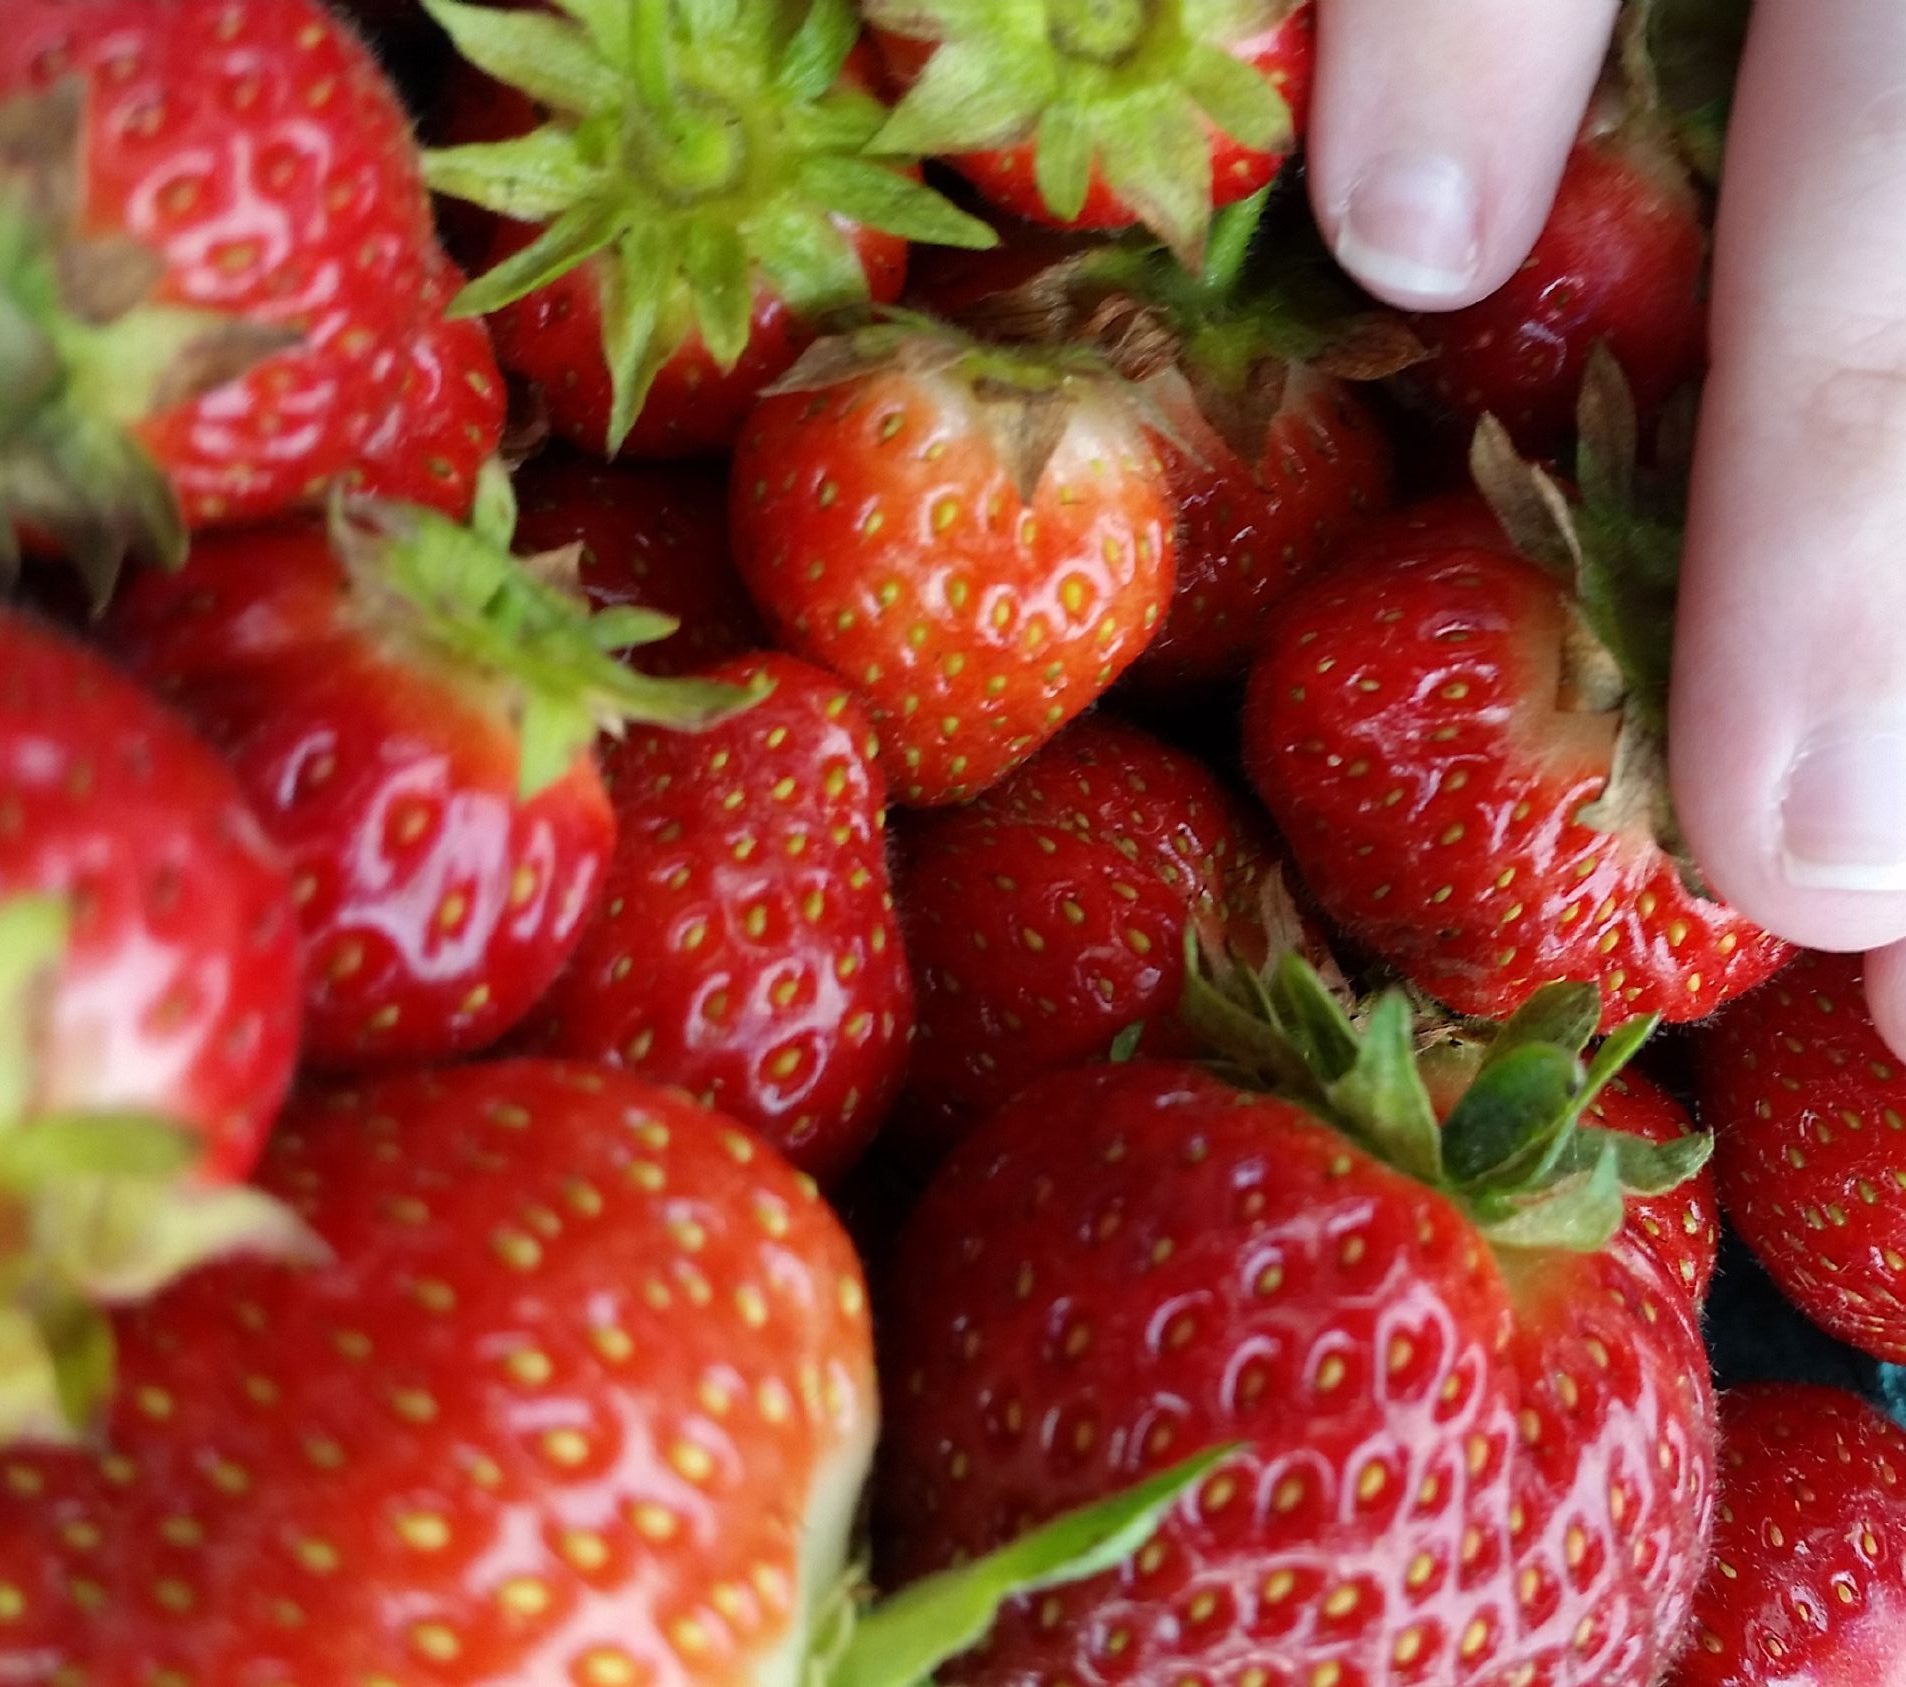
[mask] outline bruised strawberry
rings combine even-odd
[[[1722,1442],[1720,1499],[1710,1569],[1695,1602],[1693,1637],[1665,1687],[1862,1687],[1885,1680],[1906,1647],[1906,1434],[1857,1396],[1817,1385],[1763,1384],[1730,1390],[1720,1398]]]
[[[686,673],[759,648],[765,641],[754,609],[729,557],[726,479],[716,468],[699,465],[602,464],[554,450],[531,461],[516,474],[515,486],[520,505],[515,547],[524,556],[582,546],[578,563],[580,583],[595,608],[636,607],[672,616],[680,624],[673,634],[631,650],[626,659],[643,672],[668,675]]]
[[[1023,352],[983,346],[947,330],[879,328],[818,344],[751,416],[732,467],[731,510],[736,563],[780,643],[850,683],[869,704],[890,789],[906,804],[944,805],[983,791],[1089,706],[1136,657],[1153,634],[1172,585],[1172,551],[1163,473],[1137,412],[1090,354]]]
[[[481,1048],[520,1020],[563,967],[597,898],[614,837],[614,820],[589,750],[598,727],[632,719],[699,725],[742,699],[740,693],[694,681],[649,679],[625,668],[607,652],[673,629],[669,621],[628,609],[589,617],[561,584],[510,558],[497,537],[410,506],[369,505],[342,510],[333,522],[280,525],[204,540],[178,575],[142,575],[116,605],[109,633],[131,666],[180,705],[226,757],[291,867],[305,946],[306,1055],[319,1065],[349,1067],[440,1058]]]
[[[758,1130],[804,1170],[830,1181],[847,1168],[881,1121],[903,1074],[914,1016],[913,990],[895,918],[884,848],[884,794],[866,718],[839,681],[788,656],[774,655],[725,663],[706,677],[738,687],[773,686],[746,714],[700,734],[636,731],[608,753],[605,765],[617,816],[619,841],[607,867],[599,906],[567,970],[535,1013],[528,1035],[540,1049],[627,1067],[651,1081],[682,1087]]]

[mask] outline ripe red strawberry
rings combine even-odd
[[[1789,1299],[1834,1335],[1887,1361],[1906,1362],[1906,1185],[1900,1132],[1906,1131],[1906,1074],[1867,1015],[1859,957],[1805,954],[1779,978],[1717,1019],[1700,1041],[1702,1117],[1716,1132],[1716,1172],[1729,1218]]]
[[[1289,368],[1275,409],[1263,427],[1261,452],[1247,462],[1208,425],[1180,375],[1150,389],[1184,445],[1158,437],[1177,514],[1177,580],[1169,613],[1159,633],[1132,671],[1132,682],[1151,692],[1181,692],[1200,684],[1237,677],[1247,669],[1275,603],[1294,582],[1317,570],[1390,494],[1390,448],[1373,414],[1344,381],[1296,363]]]
[[[1406,384],[1468,433],[1484,414],[1494,414],[1524,450],[1547,450],[1569,434],[1591,351],[1599,344],[1625,372],[1644,420],[1699,375],[1705,357],[1707,241],[1700,204],[1682,155],[1686,141],[1660,99],[1646,38],[1652,14],[1669,8],[1640,4],[1626,10],[1618,87],[1610,86],[1568,158],[1548,220],[1523,266],[1493,295],[1460,311],[1412,316],[1412,324],[1432,355],[1405,377]]]
[[[1260,900],[1278,871],[1262,857],[1248,819],[1214,777],[1190,757],[1104,715],[1076,722],[1047,748],[967,808],[923,815],[902,832],[901,904],[922,1005],[910,1079],[918,1104],[903,1115],[909,1126],[942,1137],[956,1134],[1045,1073],[1104,1057],[1130,1028],[1140,1026],[1146,1052],[1185,1052],[1176,1023],[1189,929],[1221,944],[1227,924],[1261,924]],[[1277,936],[1298,941],[1294,911],[1286,909],[1291,929]]]
[[[632,733],[604,762],[618,821],[618,844],[606,870],[599,910],[529,1029],[536,1047],[628,1068],[650,1080],[684,1088],[759,1131],[805,1171],[832,1180],[854,1160],[880,1122],[902,1077],[914,1015],[913,990],[894,914],[884,847],[884,791],[866,718],[835,678],[788,657],[777,655],[726,663],[707,677],[742,688],[768,680],[774,689],[739,718],[700,734]]]
[[[636,607],[665,613],[680,622],[677,632],[628,653],[631,665],[652,674],[682,674],[758,648],[766,642],[755,611],[729,557],[726,478],[715,468],[683,464],[661,466],[599,464],[558,450],[537,456],[517,473],[515,487],[521,506],[515,546],[525,556],[581,544],[580,581],[595,608]]]
[[[435,188],[500,214],[489,271],[460,296],[461,311],[491,313],[502,361],[540,390],[556,431],[590,451],[671,456],[719,451],[731,443],[756,393],[793,362],[829,313],[899,295],[908,240],[987,244],[992,232],[921,184],[909,160],[869,149],[886,116],[855,46],[859,22],[851,7],[815,0],[803,7],[664,7],[633,25],[628,15],[565,3],[562,15],[425,0],[467,60],[541,104],[549,121],[525,134],[476,141],[432,154],[427,171]]]
[[[22,465],[0,497],[0,551],[10,528],[52,536],[102,587],[119,555],[134,543],[176,560],[187,528],[257,520],[309,501],[340,477],[461,511],[501,429],[503,392],[481,327],[441,320],[458,280],[438,249],[406,115],[369,53],[319,0],[14,0],[0,42],[0,123],[9,137],[0,171],[14,187],[0,234],[0,284],[25,312],[22,371],[45,364],[37,398],[9,433],[9,451]]]
[[[110,633],[133,669],[177,701],[233,766],[267,830],[290,862],[305,942],[306,1055],[320,1065],[346,1066],[439,1058],[480,1048],[522,1018],[561,968],[593,907],[615,834],[612,814],[588,749],[599,724],[627,718],[700,724],[740,694],[698,682],[652,680],[627,671],[606,652],[673,628],[632,610],[587,617],[564,589],[510,559],[497,542],[422,509],[374,504],[342,513],[334,523],[285,525],[203,540],[178,575],[142,575],[116,605]]]
[[[1012,6],[974,6],[967,0],[869,0],[864,7],[891,70],[909,88],[882,135],[885,143],[912,152],[944,155],[992,201],[1019,216],[1071,227],[1124,228],[1143,223],[1162,237],[1191,269],[1199,268],[1212,210],[1255,194],[1273,179],[1305,126],[1312,73],[1314,17],[1309,0],[1194,0],[1107,6],[1096,0],[1036,0]]]
[[[1721,1396],[1720,1494],[1710,1570],[1696,1598],[1694,1635],[1665,1687],[1865,1687],[1891,1679],[1906,1648],[1906,1434],[1859,1398],[1834,1388],[1779,1384],[1734,1388]]]
[[[864,1287],[852,1250],[812,1188],[745,1135],[681,1097],[596,1068],[519,1061],[396,1077],[360,1091],[304,1100],[289,1113],[262,1170],[263,1184],[296,1204],[336,1256],[314,1272],[246,1262],[207,1270],[120,1325],[125,1382],[101,1453],[14,1456],[0,1534],[0,1647],[53,1681],[63,1671],[111,1687],[173,1674],[192,1681],[792,1682],[811,1618],[836,1584],[875,1426],[874,1386]]]
[[[299,1036],[298,944],[287,873],[260,831],[229,771],[177,718],[91,652],[23,612],[0,611],[0,897],[43,895],[60,899],[71,913],[71,937],[33,1051],[32,1103],[47,1112],[126,1111],[160,1115],[195,1132],[203,1147],[202,1175],[217,1182],[244,1177],[291,1080]]]
[[[1012,1607],[987,1648],[940,1678],[964,1687],[1049,1679],[1237,1682],[1248,1663],[1266,1682],[1650,1687],[1673,1657],[1699,1575],[1713,1496],[1711,1404],[1694,1310],[1652,1255],[1623,1234],[1617,1159],[1635,1169],[1659,1155],[1660,1188],[1699,1156],[1580,1132],[1571,1121],[1619,1051],[1586,1076],[1569,1048],[1513,1036],[1439,1134],[1427,1097],[1410,1074],[1408,1006],[1392,998],[1361,1042],[1314,984],[1283,1023],[1312,1041],[1311,1104],[1242,1094],[1192,1065],[1146,1062],[1055,1075],[1036,1084],[957,1150],[912,1221],[894,1276],[886,1502],[896,1569],[917,1574],[1200,1443],[1242,1443],[1122,1572]],[[1541,1217],[1544,1149],[1561,1155]],[[1594,1020],[1593,1002],[1571,1001],[1576,1029]],[[1490,1184],[1531,1178],[1518,1196]]]
[[[927,805],[958,801],[985,789],[1091,704],[1133,660],[1152,634],[1172,586],[1172,551],[1162,470],[1136,415],[1084,352],[1058,358],[983,347],[942,330],[876,329],[819,344],[749,419],[731,471],[732,529],[737,566],[780,643],[853,684],[870,705],[890,789],[904,802]]]
[[[1285,599],[1251,678],[1244,723],[1247,767],[1323,910],[1420,985],[1462,1012],[1500,1018],[1547,979],[1598,980],[1610,1021],[1631,1010],[1693,1020],[1767,977],[1792,951],[1698,888],[1678,856],[1659,767],[1676,534],[1618,511],[1613,492],[1593,484],[1583,531],[1628,534],[1607,557],[1584,548],[1549,477],[1519,464],[1491,500],[1510,519],[1519,496],[1532,505],[1524,546],[1550,565],[1471,543],[1461,516],[1426,528],[1419,547],[1386,543]],[[1477,461],[1495,481],[1507,446],[1496,430]],[[1574,594],[1557,574],[1574,566],[1583,582]]]

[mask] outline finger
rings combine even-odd
[[[1691,844],[1716,889],[1751,917],[1787,937],[1820,949],[1872,949],[1906,937],[1906,7],[1893,0],[1760,0],[1733,115],[1717,240],[1710,376],[1697,451],[1678,633],[1671,731],[1676,802]]]
[[[1499,287],[1526,257],[1548,214],[1567,153],[1578,130],[1609,41],[1617,0],[1319,0],[1319,75],[1310,129],[1310,187],[1318,220],[1344,267],[1371,292],[1402,307],[1438,309],[1470,304]]]
[[[1906,1056],[1906,944],[1896,944],[1867,955],[1862,966],[1869,1013],[1884,1039],[1895,1052]]]

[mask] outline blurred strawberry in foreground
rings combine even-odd
[[[1432,355],[1402,381],[1454,421],[1465,436],[1485,414],[1495,414],[1523,450],[1540,452],[1560,444],[1571,429],[1589,355],[1598,344],[1611,354],[1628,379],[1644,424],[1700,374],[1705,355],[1707,238],[1699,199],[1659,103],[1641,32],[1654,4],[1627,7],[1624,52],[1627,87],[1608,90],[1566,162],[1552,210],[1528,258],[1495,294],[1461,311],[1412,315],[1412,324]]]
[[[986,789],[1102,695],[1152,638],[1172,586],[1172,538],[1163,472],[1127,390],[1091,352],[992,348],[947,329],[905,325],[865,330],[817,344],[752,413],[731,470],[731,515],[736,564],[777,638],[786,648],[838,674],[868,702],[889,787],[899,801],[927,806],[961,801]]]
[[[604,757],[619,830],[596,913],[565,972],[534,1015],[528,1036],[539,1049],[626,1066],[651,1081],[682,1087],[756,1129],[806,1171],[830,1181],[852,1163],[884,1116],[904,1070],[914,1018],[913,988],[893,909],[885,851],[884,791],[865,714],[835,677],[779,654],[731,662],[706,673],[707,679],[744,688],[774,687],[741,716],[698,735],[636,730]]]
[[[1773,973],[1792,950],[1707,893],[1684,857],[1667,799],[1663,741],[1679,528],[1636,505],[1633,412],[1605,359],[1588,393],[1581,506],[1572,510],[1547,474],[1518,460],[1496,427],[1478,434],[1478,475],[1523,554],[1515,555],[1460,508],[1425,525],[1413,546],[1403,529],[1284,600],[1251,679],[1244,720],[1247,767],[1323,910],[1418,985],[1464,1013],[1501,1018],[1544,982],[1565,976],[1599,981],[1609,1025],[1631,1011],[1696,1020]]]
[[[1720,1398],[1722,1441],[1720,1501],[1709,1572],[1695,1603],[1693,1636],[1665,1687],[1870,1687],[1890,1680],[1906,1652],[1906,1433],[1856,1396],[1820,1386],[1765,1384],[1731,1390]]]
[[[882,135],[883,144],[916,153],[945,156],[991,200],[1019,216],[1074,227],[1120,229],[1143,223],[1168,243],[1189,269],[1199,269],[1213,209],[1247,197],[1269,184],[1301,135],[1309,105],[1315,16],[1309,0],[1024,0],[1014,4],[973,4],[971,0],[866,0],[864,7],[890,68],[907,90]]]
[[[1140,1061],[1042,1078],[959,1147],[912,1220],[890,1283],[886,1515],[894,1569],[904,1576],[953,1560],[1203,1443],[1240,1444],[1122,1571],[1011,1608],[989,1646],[940,1676],[958,1687],[1002,1687],[1034,1680],[1235,1680],[1244,1659],[1269,1682],[1652,1687],[1675,1655],[1702,1566],[1714,1484],[1711,1402],[1694,1304],[1625,1223],[1624,1185],[1663,1194],[1700,1166],[1704,1138],[1658,1145],[1588,1125],[1581,1113],[1646,1028],[1632,1026],[1589,1060],[1578,1051],[1598,1016],[1593,990],[1559,985],[1504,1031],[1441,1126],[1411,1062],[1411,1008],[1397,995],[1374,1007],[1361,1034],[1304,970],[1288,963],[1256,998],[1206,998],[1200,1013],[1232,1051],[1302,1100],[1247,1094],[1188,1064]]]
[[[869,150],[887,115],[854,48],[860,24],[852,6],[816,0],[799,9],[779,5],[626,7],[566,3],[559,14],[425,0],[466,59],[539,103],[549,120],[525,135],[499,135],[432,153],[427,169],[434,188],[499,214],[490,270],[459,296],[460,311],[490,314],[503,363],[538,387],[557,432],[591,452],[673,456],[719,451],[731,443],[756,392],[789,367],[828,313],[899,295],[909,240],[987,244],[992,233],[920,183],[910,161]]]
[[[126,1379],[102,1453],[14,1457],[12,1499],[0,1520],[0,1653],[113,1684],[171,1673],[195,1681],[428,1679],[438,1683],[782,1680],[846,1567],[847,1536],[874,1432],[875,1396],[863,1284],[850,1247],[810,1186],[736,1129],[678,1096],[584,1066],[519,1061],[407,1076],[295,1105],[263,1165],[262,1183],[296,1205],[335,1256],[315,1271],[244,1262],[205,1271],[119,1326]]]
[[[726,1120],[671,1092],[589,1066],[518,1060],[412,1074],[298,1103],[264,1163],[263,1182],[296,1203],[335,1255],[316,1270],[239,1263],[206,1271],[120,1325],[128,1376],[105,1451],[9,1457],[9,1504],[0,1515],[0,1658],[27,1659],[46,1681],[426,1681],[449,1687],[535,1682],[690,1687],[919,1687],[943,1660],[983,1637],[1003,1597],[1101,1572],[1143,1546],[1166,1509],[1214,1463],[1210,1453],[869,1612],[847,1554],[878,1414],[866,1291],[852,1248],[811,1184]]]
[[[1145,1052],[1186,1052],[1185,1035],[1176,1025],[1189,931],[1220,947],[1229,931],[1254,948],[1253,965],[1271,950],[1305,945],[1305,930],[1239,806],[1199,762],[1133,728],[1098,714],[1075,723],[1042,752],[967,808],[924,814],[902,829],[901,901],[922,1007],[903,1128],[926,1132],[940,1145],[1045,1073],[1104,1057],[1135,1029]]]
[[[90,652],[24,613],[0,609],[0,1015],[0,1439],[83,1430],[111,1384],[111,1348],[94,1307],[137,1300],[201,1259],[236,1247],[296,1245],[283,1216],[235,1185],[251,1168],[291,1079],[299,1032],[299,943],[287,879],[227,770],[179,721]]]
[[[1716,1020],[1699,1042],[1702,1117],[1716,1131],[1716,1169],[1730,1221],[1789,1299],[1838,1338],[1886,1361],[1906,1362],[1906,1145],[1906,1070],[1882,1038],[1866,1010],[1859,956],[1805,954],[1776,980]]]
[[[442,312],[461,281],[438,249],[407,116],[366,49],[318,0],[12,1],[0,45],[0,292],[12,305],[6,424],[0,431],[0,544],[52,541],[103,594],[128,549],[178,561],[187,529],[260,519],[310,501],[338,481],[462,511],[502,426],[503,391],[481,326],[445,323]]]
[[[725,477],[715,466],[604,464],[554,449],[523,465],[513,482],[520,505],[514,548],[527,557],[580,544],[579,582],[595,608],[636,607],[666,614],[680,623],[674,633],[626,652],[626,660],[642,672],[667,675],[686,673],[759,648],[766,642],[757,614],[730,560]]]
[[[493,528],[461,528],[422,508],[375,504],[341,508],[332,519],[205,538],[178,575],[143,575],[122,594],[107,630],[131,668],[179,704],[228,760],[289,864],[305,942],[306,1053],[317,1065],[343,1067],[433,1059],[480,1049],[522,1018],[562,967],[594,906],[614,839],[614,819],[590,752],[597,730],[631,720],[701,726],[746,700],[733,688],[637,675],[608,653],[674,630],[668,619],[625,608],[590,617],[573,589],[574,552],[519,563],[505,552],[510,517],[498,510]]]

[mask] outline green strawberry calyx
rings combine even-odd
[[[1666,769],[1667,698],[1683,532],[1679,493],[1638,472],[1638,418],[1627,382],[1611,353],[1598,344],[1589,357],[1578,412],[1577,489],[1572,497],[1543,466],[1524,461],[1495,417],[1484,417],[1471,444],[1470,463],[1474,478],[1516,548],[1562,580],[1572,592],[1574,614],[1565,642],[1556,708],[1563,713],[1612,714],[1618,721],[1610,776],[1602,792],[1576,812],[1576,821],[1602,833],[1645,832],[1670,855],[1690,892],[1712,901],[1684,840],[1670,798]]]
[[[695,333],[719,367],[732,368],[748,343],[758,291],[764,286],[807,322],[865,303],[868,283],[845,227],[851,224],[922,242],[985,248],[996,236],[915,178],[912,159],[873,156],[869,146],[886,121],[886,107],[843,72],[860,30],[851,0],[809,0],[803,8],[719,0],[554,0],[560,12],[500,10],[459,0],[424,0],[465,60],[535,99],[550,115],[545,125],[522,137],[437,150],[426,157],[430,186],[514,220],[543,225],[539,236],[464,289],[453,308],[463,315],[500,310],[593,258],[599,267],[605,357],[614,389],[607,451],[623,443],[661,366]]]
[[[1556,983],[1537,991],[1480,1049],[1464,1052],[1466,1085],[1440,1120],[1426,1079],[1445,1056],[1442,1032],[1423,1050],[1417,1006],[1402,990],[1386,991],[1354,1015],[1306,963],[1287,952],[1262,973],[1232,967],[1218,983],[1201,965],[1192,942],[1180,1016],[1216,1053],[1218,1070],[1246,1085],[1268,1089],[1304,1107],[1370,1154],[1455,1201],[1498,1249],[1602,1250],[1621,1228],[1628,1195],[1665,1193],[1697,1174],[1711,1153],[1711,1137],[1695,1133],[1661,1145],[1585,1123],[1586,1110],[1655,1029],[1655,1017],[1633,1018],[1589,1050],[1600,1015],[1600,991],[1591,983]]]
[[[1060,1515],[989,1555],[920,1580],[869,1607],[856,1595],[862,1579],[853,1577],[828,1606],[812,1646],[804,1687],[930,1687],[933,1670],[984,1641],[1000,1608],[1009,1600],[1093,1577],[1119,1566],[1145,1546],[1172,1509],[1237,1449],[1219,1447],[1172,1466],[1107,1499]]]
[[[519,737],[519,795],[527,800],[565,775],[601,732],[617,736],[630,721],[692,731],[710,726],[751,705],[759,691],[695,678],[656,679],[626,666],[615,654],[659,641],[677,630],[674,617],[622,605],[592,613],[579,587],[580,545],[523,560],[507,548],[516,513],[506,473],[492,463],[481,477],[476,513],[467,527],[427,508],[370,500],[333,499],[331,518],[332,547],[353,580],[352,612],[366,627],[481,690],[512,722]]]
[[[68,1442],[89,1432],[112,1391],[115,1353],[109,1309],[142,1301],[182,1274],[212,1260],[244,1251],[309,1263],[324,1258],[323,1247],[294,1212],[254,1188],[200,1181],[194,1173],[202,1150],[190,1132],[159,1116],[128,1110],[76,1111],[42,1106],[38,1098],[37,1054],[69,933],[69,910],[57,897],[22,897],[0,904],[0,1447],[21,1440]]]
[[[47,91],[0,100],[0,582],[17,573],[24,538],[50,539],[77,567],[96,602],[103,602],[129,553],[172,567],[185,557],[185,525],[174,488],[134,435],[137,425],[227,383],[298,339],[287,330],[154,299],[165,269],[159,256],[125,236],[93,236],[81,230],[83,89],[66,81]]]
[[[1073,222],[1083,210],[1095,170],[1194,271],[1204,265],[1214,197],[1209,132],[1218,130],[1256,153],[1283,153],[1295,143],[1291,112],[1276,85],[1225,47],[1264,34],[1298,9],[1296,0],[865,0],[869,22],[896,35],[937,44],[921,75],[900,101],[881,136],[881,145],[914,154],[969,153],[1033,142],[1035,183],[1048,210],[1062,223]]]

